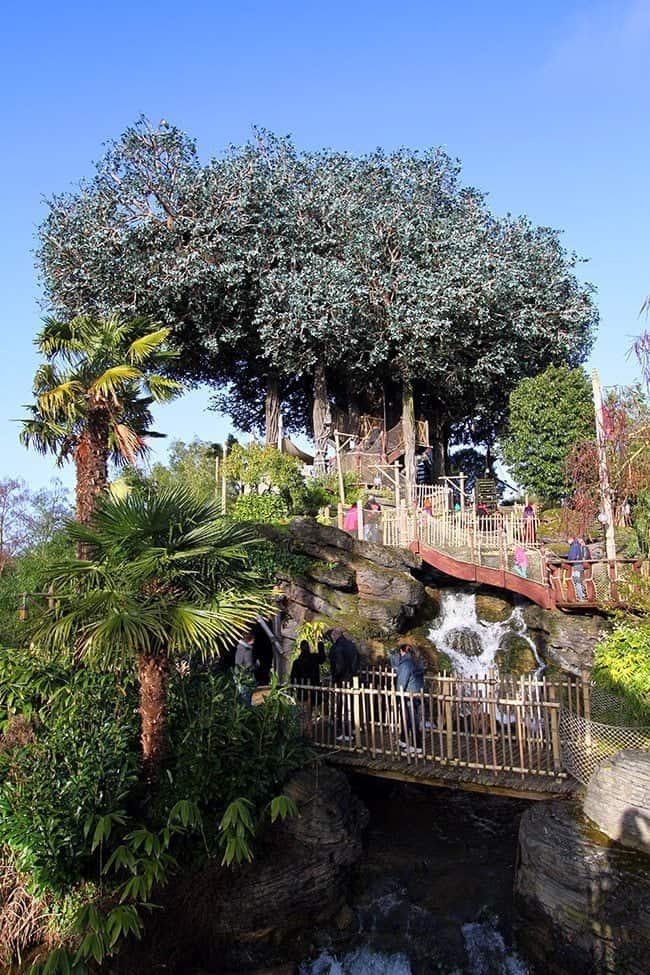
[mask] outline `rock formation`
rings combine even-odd
[[[588,822],[577,803],[557,801],[536,804],[524,813],[520,823],[518,865],[515,884],[515,897],[520,921],[518,933],[519,944],[546,975],[647,975],[650,955],[650,858],[613,843]]]
[[[650,855],[650,752],[636,749],[626,749],[603,761],[589,781],[584,802],[584,812],[596,825],[606,835],[624,845]]]
[[[246,951],[246,945],[281,939],[292,931],[310,927],[336,914],[344,903],[350,867],[361,855],[361,831],[368,817],[365,808],[352,794],[346,776],[324,765],[300,770],[282,790],[298,805],[299,815],[271,826],[257,844],[254,862],[230,868],[221,867],[218,859],[196,871],[186,870],[153,898],[163,909],[152,912],[142,943],[128,944],[114,970],[119,975],[161,972],[176,975],[204,966],[212,971],[239,970],[236,953]]]

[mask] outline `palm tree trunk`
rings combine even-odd
[[[157,778],[164,752],[166,719],[167,687],[169,672],[169,659],[165,656],[154,654],[141,654],[138,659],[142,755],[145,778],[148,783],[153,783]]]
[[[79,522],[87,525],[96,507],[97,499],[106,489],[108,482],[108,454],[109,420],[104,410],[93,410],[88,412],[86,427],[80,437],[75,450],[76,480],[76,515]]]

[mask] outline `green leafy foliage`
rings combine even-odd
[[[262,494],[251,493],[240,495],[236,500],[232,514],[235,521],[263,523],[271,523],[287,520],[289,513],[288,504],[281,495],[270,493]]]
[[[281,791],[287,776],[306,761],[294,703],[277,685],[255,709],[242,705],[231,679],[205,671],[173,672],[171,680],[167,756],[159,789],[148,804],[142,804],[138,740],[137,690],[133,673],[106,673],[75,664],[66,656],[44,658],[31,651],[0,651],[0,710],[5,717],[0,745],[0,845],[10,852],[22,877],[27,879],[34,895],[48,898],[48,958],[32,968],[32,975],[46,971],[79,973],[111,956],[124,938],[142,934],[144,910],[181,861],[199,863],[220,851],[225,865],[251,859],[259,824],[295,814],[295,806]],[[21,736],[13,732],[20,717],[30,732]]]
[[[650,724],[650,621],[646,619],[638,623],[627,622],[619,624],[612,633],[605,637],[596,647],[593,674],[597,682],[602,686],[623,696],[630,706],[635,716],[645,724]]]
[[[481,193],[462,185],[459,164],[442,150],[377,152],[361,157],[329,151],[299,152],[290,140],[258,129],[248,143],[202,165],[194,141],[174,126],[153,127],[142,118],[108,147],[93,176],[74,193],[53,197],[41,231],[40,263],[48,300],[60,312],[117,309],[147,313],[171,327],[182,354],[175,371],[193,381],[205,380],[220,390],[218,400],[245,430],[264,426],[266,393],[273,387],[279,392],[285,428],[310,429],[316,385],[344,410],[354,405],[378,416],[384,399],[399,397],[399,378],[414,378],[416,401],[441,440],[453,425],[458,438],[491,439],[504,420],[508,394],[522,377],[535,375],[549,363],[578,365],[588,353],[597,316],[589,288],[574,275],[577,258],[564,250],[557,232],[523,218],[495,218]]]
[[[571,491],[566,469],[567,458],[576,443],[595,436],[594,412],[590,382],[583,371],[562,366],[550,368],[534,378],[524,379],[510,395],[509,407],[508,434],[500,442],[505,462],[519,484],[542,499],[556,502]]]

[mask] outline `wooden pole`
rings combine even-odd
[[[361,499],[359,498],[356,503],[357,507],[357,535],[359,540],[364,540],[364,516],[363,503]]]
[[[463,472],[460,472],[459,477],[460,503],[460,507],[461,515],[464,514],[465,508],[465,476]]]
[[[340,502],[343,506],[345,503],[345,492],[343,474],[342,469],[340,451],[341,453],[339,434],[338,430],[334,430],[334,434],[337,468],[339,491]]]
[[[592,369],[592,384],[595,413],[596,433],[602,512],[606,522],[605,526],[606,556],[609,561],[615,561],[616,557],[615,527],[607,461],[607,453],[606,448],[607,436],[604,429],[602,395],[597,369]]]
[[[399,462],[396,460],[394,463],[394,477],[395,499],[395,508],[397,514],[400,504],[400,494],[399,477],[400,473],[399,466]]]
[[[222,513],[226,515],[227,491],[226,472],[227,442],[228,441],[224,440],[223,449],[222,479]]]

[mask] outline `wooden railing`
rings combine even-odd
[[[540,776],[563,777],[559,723],[561,706],[570,707],[573,713],[581,714],[586,694],[577,680],[554,681],[534,675],[501,678],[496,674],[471,678],[442,673],[428,676],[420,693],[397,691],[391,670],[371,669],[350,685],[311,687],[293,684],[290,689],[301,709],[304,733],[318,748],[350,750],[374,759],[381,757],[415,766],[423,764],[451,765],[479,770]]]

